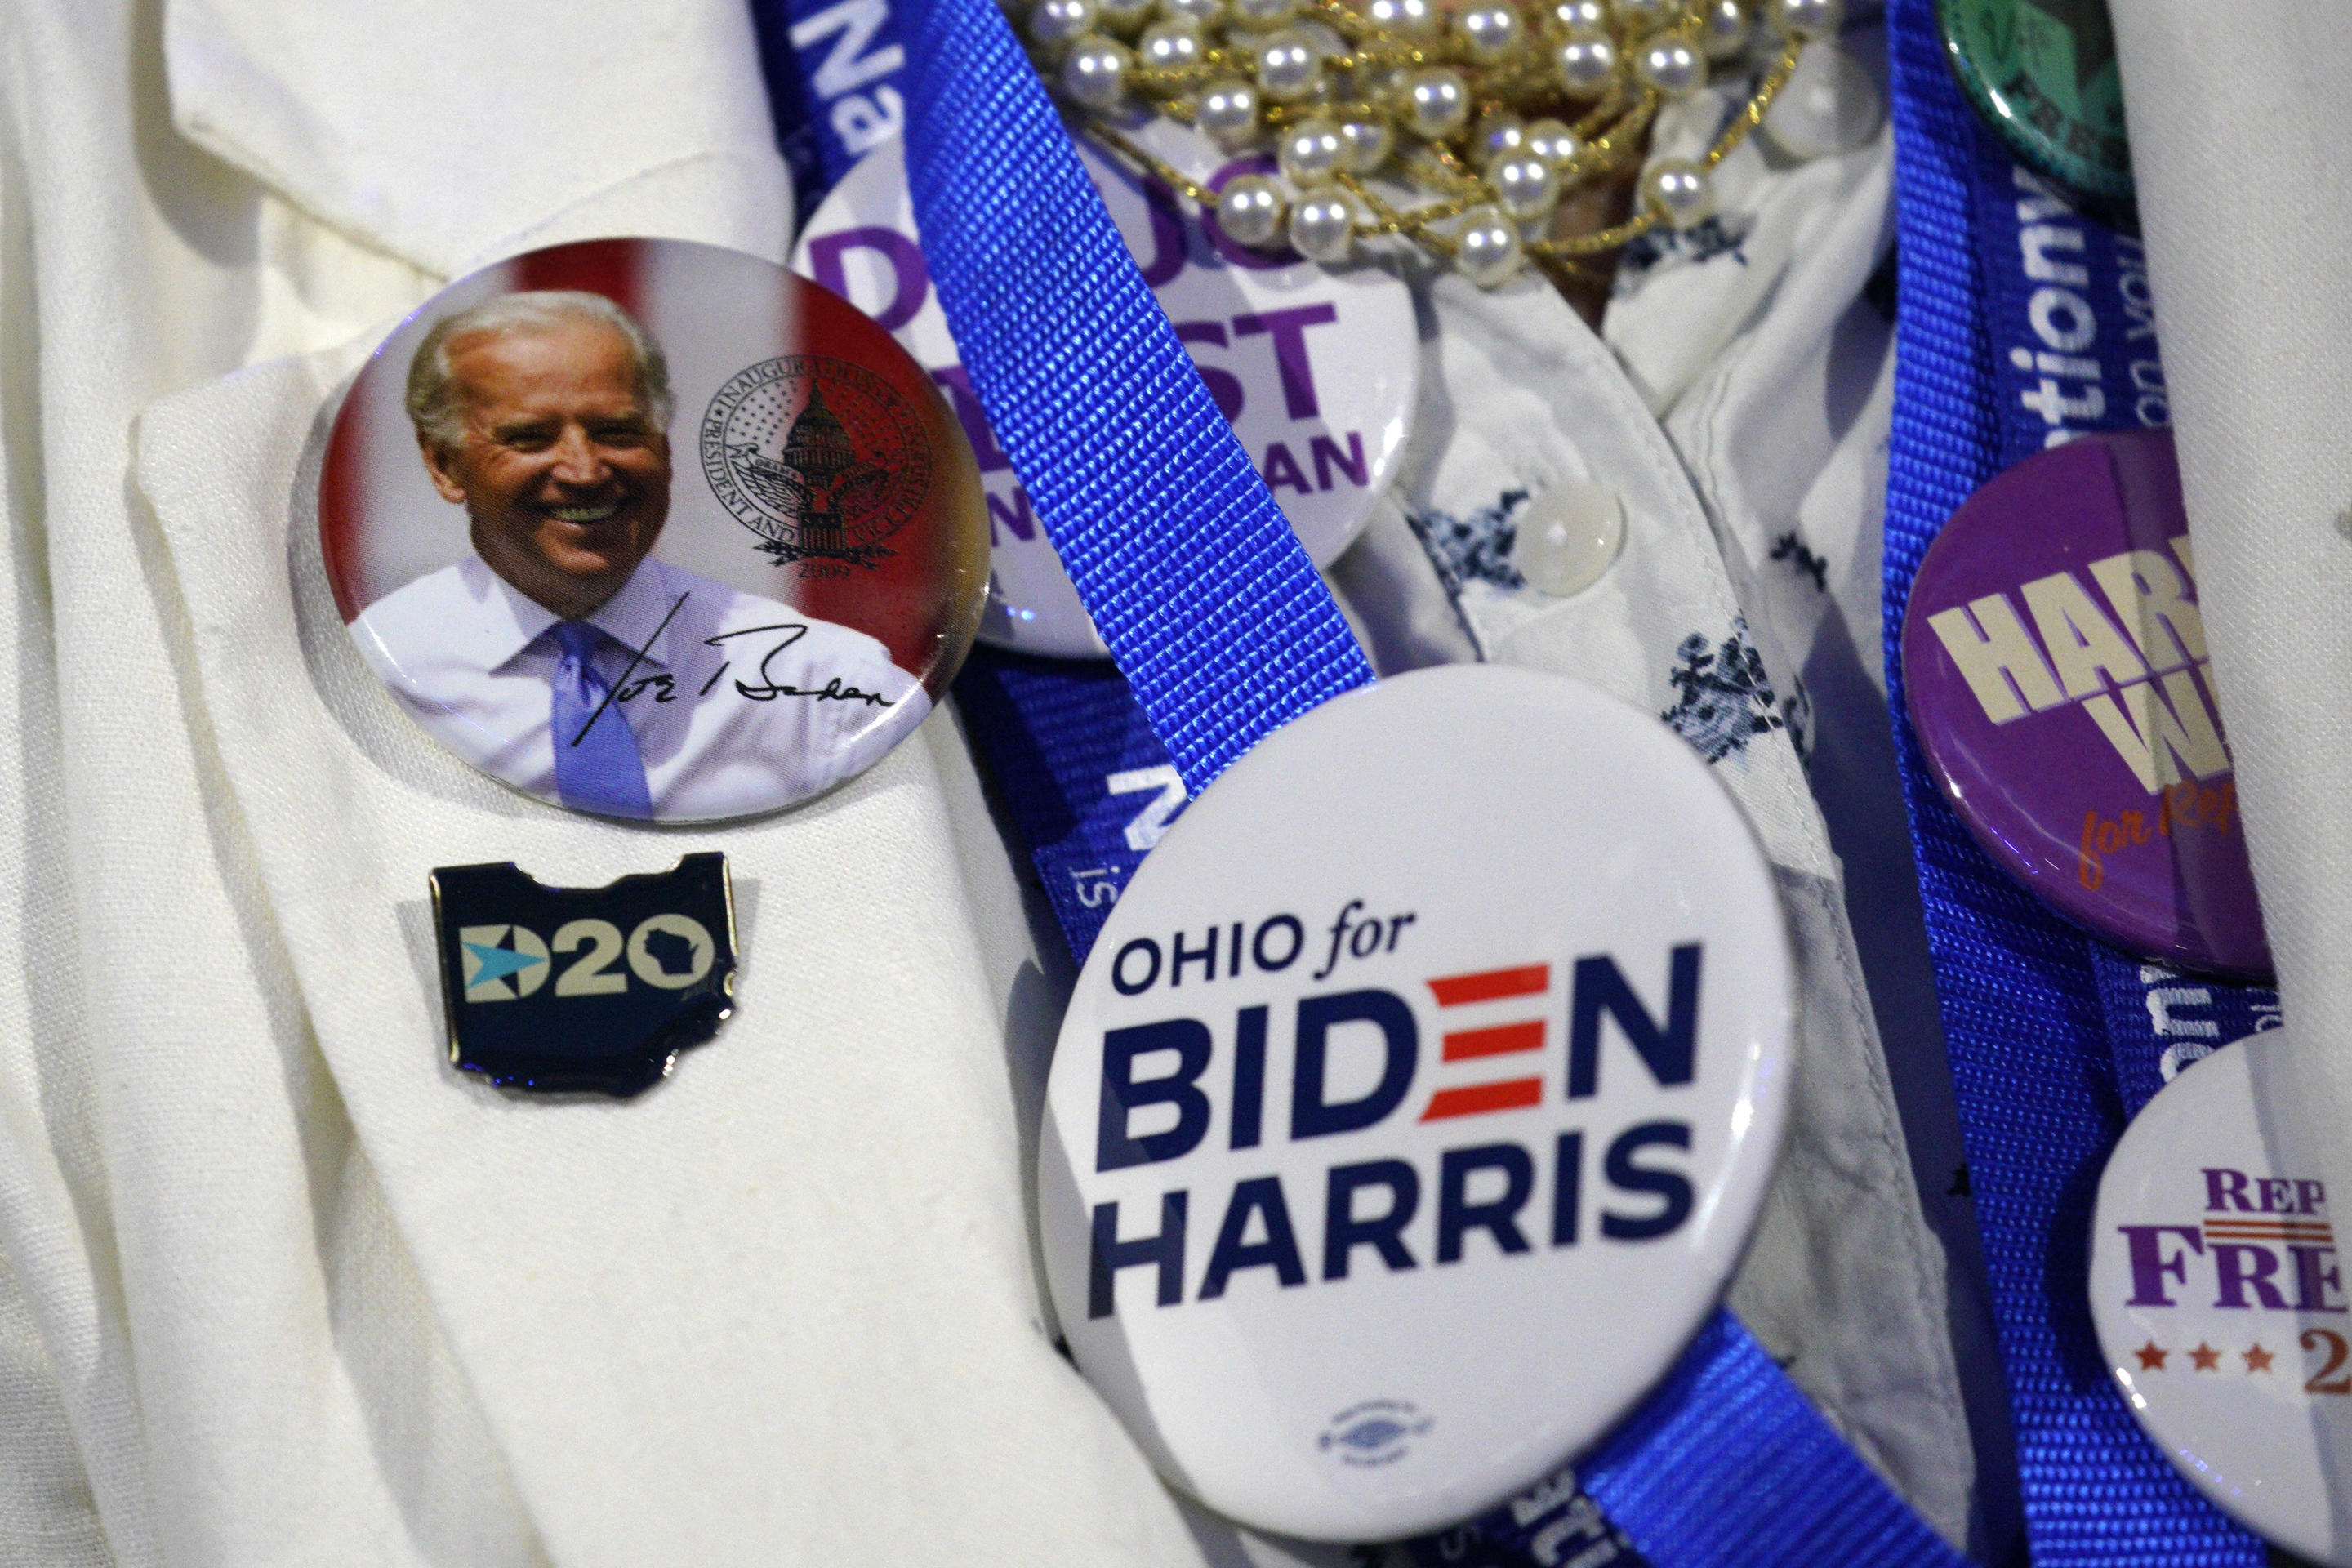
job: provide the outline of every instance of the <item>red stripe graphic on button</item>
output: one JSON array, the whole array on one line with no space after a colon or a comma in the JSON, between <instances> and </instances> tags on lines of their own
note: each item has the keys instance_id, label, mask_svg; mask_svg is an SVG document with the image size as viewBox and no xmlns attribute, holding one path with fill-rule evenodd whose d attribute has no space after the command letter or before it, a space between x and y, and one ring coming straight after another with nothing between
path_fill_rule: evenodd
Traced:
<instances>
[{"instance_id":1,"label":"red stripe graphic on button","mask_svg":"<svg viewBox=\"0 0 2352 1568\"><path fill-rule=\"evenodd\" d=\"M361 539L367 481L365 425L355 395L335 421L324 459L321 508L326 521L321 534L328 575L339 613L347 625L367 607L360 590L366 563Z\"/></svg>"},{"instance_id":2,"label":"red stripe graphic on button","mask_svg":"<svg viewBox=\"0 0 2352 1568\"><path fill-rule=\"evenodd\" d=\"M1547 1026L1541 1019L1483 1028L1449 1033L1444 1037L1443 1058L1449 1062L1541 1049Z\"/></svg>"},{"instance_id":3,"label":"red stripe graphic on button","mask_svg":"<svg viewBox=\"0 0 2352 1568\"><path fill-rule=\"evenodd\" d=\"M2332 1245L2332 1227L2326 1223L2296 1222L2222 1221L2207 1220L2203 1227L2207 1239L2261 1240L2279 1240Z\"/></svg>"},{"instance_id":4,"label":"red stripe graphic on button","mask_svg":"<svg viewBox=\"0 0 2352 1568\"><path fill-rule=\"evenodd\" d=\"M1550 966L1545 963L1430 979L1427 984L1440 1007L1462 1006L1510 998L1543 995L1549 990ZM1421 1119L1423 1122L1526 1109L1541 1104L1544 1080L1539 1077L1526 1077L1435 1090ZM1547 1024L1540 1018L1448 1032L1444 1037L1444 1059L1450 1063L1541 1050L1545 1041Z\"/></svg>"},{"instance_id":5,"label":"red stripe graphic on button","mask_svg":"<svg viewBox=\"0 0 2352 1568\"><path fill-rule=\"evenodd\" d=\"M617 238L580 241L528 253L512 263L516 290L578 290L602 294L635 316L643 310L644 254L641 241Z\"/></svg>"},{"instance_id":6,"label":"red stripe graphic on button","mask_svg":"<svg viewBox=\"0 0 2352 1568\"><path fill-rule=\"evenodd\" d=\"M1538 964L1431 979L1427 983L1441 1008L1509 997L1542 994L1549 988L1549 965Z\"/></svg>"},{"instance_id":7,"label":"red stripe graphic on button","mask_svg":"<svg viewBox=\"0 0 2352 1568\"><path fill-rule=\"evenodd\" d=\"M1526 1108L1539 1104L1542 1098L1542 1080L1537 1077L1438 1090L1420 1121L1428 1121Z\"/></svg>"}]
</instances>

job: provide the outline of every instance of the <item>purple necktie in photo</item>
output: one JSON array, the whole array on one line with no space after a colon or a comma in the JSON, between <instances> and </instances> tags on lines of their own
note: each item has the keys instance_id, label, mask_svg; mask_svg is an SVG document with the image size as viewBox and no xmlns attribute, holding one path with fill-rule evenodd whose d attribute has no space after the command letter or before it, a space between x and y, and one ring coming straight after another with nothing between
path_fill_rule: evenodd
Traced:
<instances>
[{"instance_id":1,"label":"purple necktie in photo","mask_svg":"<svg viewBox=\"0 0 2352 1568\"><path fill-rule=\"evenodd\" d=\"M552 627L561 653L552 691L551 719L557 792L564 806L609 816L649 820L653 815L638 743L618 704L611 700L611 688L595 668L592 658L604 633L586 622L562 621Z\"/></svg>"}]
</instances>

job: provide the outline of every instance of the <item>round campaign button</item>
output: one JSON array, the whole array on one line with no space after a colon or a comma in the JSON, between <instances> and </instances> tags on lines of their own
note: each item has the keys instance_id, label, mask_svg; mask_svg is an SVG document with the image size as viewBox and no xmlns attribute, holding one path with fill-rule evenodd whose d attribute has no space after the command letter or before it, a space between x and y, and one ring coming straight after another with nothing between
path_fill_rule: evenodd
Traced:
<instances>
[{"instance_id":1,"label":"round campaign button","mask_svg":"<svg viewBox=\"0 0 2352 1568\"><path fill-rule=\"evenodd\" d=\"M2121 1139L2100 1182L2090 1275L2094 1319L2106 1363L2135 1415L2168 1458L2212 1502L2273 1542L2314 1563L2352 1568L2352 1324L2326 1194L2315 1157L2322 1138L2291 1085L2287 1031L2273 1029L2196 1061L2147 1105Z\"/></svg>"},{"instance_id":2,"label":"round campaign button","mask_svg":"<svg viewBox=\"0 0 2352 1568\"><path fill-rule=\"evenodd\" d=\"M1937 0L1937 15L1948 62L1966 96L2021 161L2096 210L2127 218L2135 198L2120 82L2107 7L2102 0Z\"/></svg>"},{"instance_id":3,"label":"round campaign button","mask_svg":"<svg viewBox=\"0 0 2352 1568\"><path fill-rule=\"evenodd\" d=\"M1373 268L1329 268L1286 251L1264 252L1241 246L1164 187L1127 170L1082 136L1076 146L1118 228L1215 399L1315 563L1328 565L1360 534L1401 460L1417 391L1419 350L1412 300L1403 282ZM1014 650L1065 657L1102 657L1106 652L1010 462L994 439L950 331L919 245L899 142L891 141L862 159L813 215L794 251L793 268L840 294L895 332L951 402L978 455L987 498L992 570L982 640ZM1209 188L1273 166L1263 155L1231 158L1187 129L1160 120L1136 132L1138 142Z\"/></svg>"},{"instance_id":4,"label":"round campaign button","mask_svg":"<svg viewBox=\"0 0 2352 1568\"><path fill-rule=\"evenodd\" d=\"M1118 900L1075 987L1050 1078L1038 1180L1051 1293L1076 1363L1174 1485L1242 1525L1317 1542L1393 1539L1458 1523L1534 1483L1602 1436L1670 1366L1717 1300L1759 1206L1780 1139L1792 1064L1790 953L1768 867L1742 814L1703 760L1655 720L1577 680L1494 665L1428 668L1335 699L1263 741L1179 817Z\"/></svg>"},{"instance_id":5,"label":"round campaign button","mask_svg":"<svg viewBox=\"0 0 2352 1568\"><path fill-rule=\"evenodd\" d=\"M1955 512L1925 556L1913 588L1901 640L1909 712L1932 769L1955 809L1993 858L2060 912L2127 951L2193 969L2252 977L2271 969L2196 595L2196 568L2168 432L2136 431L2084 437L2022 461L1990 480Z\"/></svg>"},{"instance_id":6,"label":"round campaign button","mask_svg":"<svg viewBox=\"0 0 2352 1568\"><path fill-rule=\"evenodd\" d=\"M451 284L386 339L345 395L325 458L318 508L324 563L338 607L366 660L405 710L467 763L541 800L614 818L673 822L727 819L791 805L864 770L918 727L969 649L982 609L987 567L982 501L972 452L929 378L882 329L833 295L757 257L685 242L611 238L528 253Z\"/></svg>"}]
</instances>

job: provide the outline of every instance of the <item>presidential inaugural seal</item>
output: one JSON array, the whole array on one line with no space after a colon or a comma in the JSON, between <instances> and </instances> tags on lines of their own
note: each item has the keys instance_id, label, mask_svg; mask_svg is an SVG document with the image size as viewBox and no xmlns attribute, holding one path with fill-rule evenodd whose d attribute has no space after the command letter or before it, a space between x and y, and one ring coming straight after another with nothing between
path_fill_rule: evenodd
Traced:
<instances>
[{"instance_id":1,"label":"presidential inaugural seal","mask_svg":"<svg viewBox=\"0 0 2352 1568\"><path fill-rule=\"evenodd\" d=\"M915 406L882 378L847 361L818 354L772 358L744 369L723 385L706 410L699 437L703 468L717 498L780 563L805 560L839 561L869 567L892 552L882 542L916 514L928 494L932 471L929 438Z\"/></svg>"}]
</instances>

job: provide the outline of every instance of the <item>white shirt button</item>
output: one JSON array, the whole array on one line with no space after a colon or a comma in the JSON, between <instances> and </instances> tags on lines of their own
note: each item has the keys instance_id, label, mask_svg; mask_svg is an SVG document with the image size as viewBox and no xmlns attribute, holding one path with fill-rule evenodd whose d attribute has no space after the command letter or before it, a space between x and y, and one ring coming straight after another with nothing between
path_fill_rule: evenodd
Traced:
<instances>
[{"instance_id":1,"label":"white shirt button","mask_svg":"<svg viewBox=\"0 0 2352 1568\"><path fill-rule=\"evenodd\" d=\"M1556 483L1536 496L1518 517L1513 560L1529 585L1552 597L1569 597L1594 584L1606 572L1622 551L1624 531L1622 502L1614 490L1601 485L1573 480Z\"/></svg>"}]
</instances>

